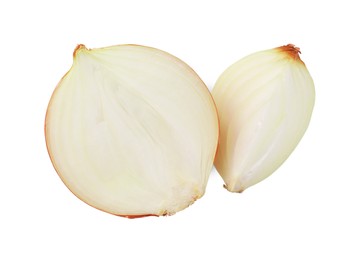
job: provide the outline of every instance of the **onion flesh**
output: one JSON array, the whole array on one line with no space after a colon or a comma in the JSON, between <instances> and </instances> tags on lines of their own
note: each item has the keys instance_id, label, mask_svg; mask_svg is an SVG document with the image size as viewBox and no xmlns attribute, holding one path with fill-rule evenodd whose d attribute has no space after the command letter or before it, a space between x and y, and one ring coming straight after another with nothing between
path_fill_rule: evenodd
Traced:
<instances>
[{"instance_id":1,"label":"onion flesh","mask_svg":"<svg viewBox=\"0 0 359 260\"><path fill-rule=\"evenodd\" d=\"M45 134L48 151L54 167L65 185L79 198L93 207L115 215L131 217L171 215L187 207L204 194L209 175L211 171L218 141L218 120L215 105L208 89L196 73L184 62L165 52L154 48L137 45L121 45L95 49L88 49L83 45L78 45L74 52L73 65L61 80L54 92L48 106L45 122Z\"/></svg>"}]
</instances>

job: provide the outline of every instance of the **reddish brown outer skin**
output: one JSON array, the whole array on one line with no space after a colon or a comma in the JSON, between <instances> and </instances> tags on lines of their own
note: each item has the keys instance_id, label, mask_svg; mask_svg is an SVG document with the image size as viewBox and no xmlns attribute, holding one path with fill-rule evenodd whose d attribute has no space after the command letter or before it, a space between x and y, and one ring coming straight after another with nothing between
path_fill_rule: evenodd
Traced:
<instances>
[{"instance_id":1,"label":"reddish brown outer skin","mask_svg":"<svg viewBox=\"0 0 359 260\"><path fill-rule=\"evenodd\" d=\"M151 214L146 214L142 215L117 215L115 216L123 217L131 219L133 219L147 217L153 216L155 217L159 217L159 215Z\"/></svg>"},{"instance_id":2,"label":"reddish brown outer skin","mask_svg":"<svg viewBox=\"0 0 359 260\"><path fill-rule=\"evenodd\" d=\"M286 54L287 54L288 57L303 64L304 66L304 62L301 60L299 55L301 52L299 47L295 47L295 45L291 44L286 44L288 45L281 46L276 48L277 50Z\"/></svg>"},{"instance_id":3,"label":"reddish brown outer skin","mask_svg":"<svg viewBox=\"0 0 359 260\"><path fill-rule=\"evenodd\" d=\"M62 81L64 79L71 69L67 72L65 74L61 79L55 88L51 96L50 101L47 108L45 116L44 130L45 140L47 151L50 158L50 160L55 170L60 178L71 193L76 197L88 205L99 210L113 215L130 219L134 219L155 216L153 217L168 216L168 214L159 215L153 214L132 215L128 215L116 214L106 211L105 211L90 204L83 200L78 196L67 186L66 182L61 176L52 158L51 152L48 145L47 140L47 136L46 132L47 126L47 118L49 113L49 109L51 106L51 101ZM75 60L78 50L83 49L92 50L87 48L84 44L78 44L75 49L73 53L73 57ZM216 106L213 98L208 88L207 89L213 102L213 104L217 114L218 116L218 110ZM152 47L134 44L124 44L122 45L139 46L155 49L157 49ZM160 50L161 51L166 53L173 57L175 59L179 61L184 63L185 62L181 60L175 56L164 51ZM220 128L219 125L219 119L217 115L218 127L218 137L219 135ZM187 64L188 68L194 72L199 78L199 75ZM217 147L215 154L218 152L218 144ZM201 78L199 79L204 83L205 87L206 85L202 80ZM219 141L219 137L218 139L217 143Z\"/></svg>"},{"instance_id":4,"label":"reddish brown outer skin","mask_svg":"<svg viewBox=\"0 0 359 260\"><path fill-rule=\"evenodd\" d=\"M78 44L74 50L73 53L73 58L75 58L78 50L82 48L87 49L85 45L83 44Z\"/></svg>"}]
</instances>

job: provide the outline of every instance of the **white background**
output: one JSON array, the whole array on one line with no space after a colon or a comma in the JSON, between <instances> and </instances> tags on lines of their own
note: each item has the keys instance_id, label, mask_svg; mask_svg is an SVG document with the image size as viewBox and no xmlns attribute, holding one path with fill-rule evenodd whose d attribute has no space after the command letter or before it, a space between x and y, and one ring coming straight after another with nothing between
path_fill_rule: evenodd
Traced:
<instances>
[{"instance_id":1,"label":"white background","mask_svg":"<svg viewBox=\"0 0 359 260\"><path fill-rule=\"evenodd\" d=\"M215 1L104 0L98 1L14 1L1 1L0 8L0 120L0 175L0 259L256 259L359 259L359 157L359 118L358 13L357 1L291 1L287 0ZM250 53L291 43L301 48L302 56L316 84L316 103L311 123L302 141L288 160L272 176L241 194L230 193L222 187L223 182L215 170L212 173L205 196L186 209L170 217L154 217L131 220L110 215L96 210L77 199L62 183L53 169L46 150L43 129L45 112L51 93L62 76L71 67L73 50L79 42L93 48L124 43L132 43L153 46L171 53L188 63L212 90L217 77L232 63Z\"/></svg>"}]
</instances>

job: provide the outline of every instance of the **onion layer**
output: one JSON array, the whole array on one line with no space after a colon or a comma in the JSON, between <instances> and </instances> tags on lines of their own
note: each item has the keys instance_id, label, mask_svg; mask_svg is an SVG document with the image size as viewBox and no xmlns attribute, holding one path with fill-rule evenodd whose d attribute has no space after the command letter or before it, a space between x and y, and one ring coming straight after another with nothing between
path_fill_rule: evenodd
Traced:
<instances>
[{"instance_id":1,"label":"onion layer","mask_svg":"<svg viewBox=\"0 0 359 260\"><path fill-rule=\"evenodd\" d=\"M224 180L225 186L229 191L240 192L268 177L285 161L298 144L305 132L310 121L315 99L314 83L306 67L299 57L299 49L290 44L281 47L255 53L240 60L228 68L219 78L214 87L212 94L217 106L221 129L218 150L215 161L216 168Z\"/></svg>"}]
</instances>

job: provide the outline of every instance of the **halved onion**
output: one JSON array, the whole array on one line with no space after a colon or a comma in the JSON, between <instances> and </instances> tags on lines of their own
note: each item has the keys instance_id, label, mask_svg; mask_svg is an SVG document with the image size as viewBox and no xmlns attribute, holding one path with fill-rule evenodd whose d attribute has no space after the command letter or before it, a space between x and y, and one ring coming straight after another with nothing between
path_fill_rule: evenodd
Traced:
<instances>
[{"instance_id":1,"label":"halved onion","mask_svg":"<svg viewBox=\"0 0 359 260\"><path fill-rule=\"evenodd\" d=\"M171 215L187 207L204 194L209 175L212 167L218 140L218 120L215 105L208 89L196 73L181 60L163 51L149 47L134 45L122 45L88 50L84 45L78 45L73 54L74 58L73 64L55 89L48 106L45 123L45 132L47 148L54 167L64 183L77 197L93 207L112 214L129 217Z\"/></svg>"}]
</instances>

